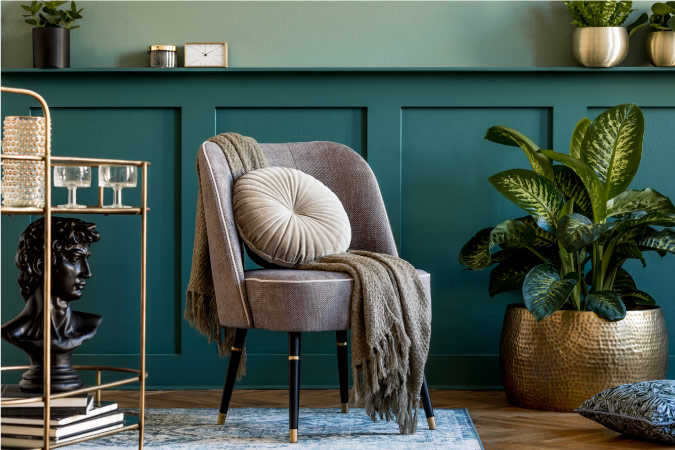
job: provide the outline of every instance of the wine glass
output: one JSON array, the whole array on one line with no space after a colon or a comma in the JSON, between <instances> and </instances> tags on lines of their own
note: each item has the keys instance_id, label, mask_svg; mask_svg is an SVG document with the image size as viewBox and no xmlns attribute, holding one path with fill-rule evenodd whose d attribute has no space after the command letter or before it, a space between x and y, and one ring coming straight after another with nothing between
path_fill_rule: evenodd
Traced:
<instances>
[{"instance_id":1,"label":"wine glass","mask_svg":"<svg viewBox=\"0 0 675 450\"><path fill-rule=\"evenodd\" d=\"M83 205L77 204L76 197L76 189L79 187L89 187L91 184L91 168L87 166L54 166L54 187L68 187L68 203L63 205L58 205L58 207L67 208L87 208Z\"/></svg>"},{"instance_id":2,"label":"wine glass","mask_svg":"<svg viewBox=\"0 0 675 450\"><path fill-rule=\"evenodd\" d=\"M103 208L131 208L131 206L126 206L122 204L122 189L126 187L137 187L137 170L136 166L120 165L101 165L99 168L99 177L98 181L99 187L108 187L113 188L114 194L113 204L103 206Z\"/></svg>"}]
</instances>

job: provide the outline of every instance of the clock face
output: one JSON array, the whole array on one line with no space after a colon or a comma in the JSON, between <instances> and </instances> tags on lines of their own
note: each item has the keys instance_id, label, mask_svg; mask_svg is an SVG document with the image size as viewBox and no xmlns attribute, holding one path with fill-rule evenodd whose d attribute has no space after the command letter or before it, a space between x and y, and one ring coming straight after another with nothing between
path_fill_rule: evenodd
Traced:
<instances>
[{"instance_id":1,"label":"clock face","mask_svg":"<svg viewBox=\"0 0 675 450\"><path fill-rule=\"evenodd\" d=\"M223 42L215 43L187 42L184 48L184 67L227 67L227 44Z\"/></svg>"}]
</instances>

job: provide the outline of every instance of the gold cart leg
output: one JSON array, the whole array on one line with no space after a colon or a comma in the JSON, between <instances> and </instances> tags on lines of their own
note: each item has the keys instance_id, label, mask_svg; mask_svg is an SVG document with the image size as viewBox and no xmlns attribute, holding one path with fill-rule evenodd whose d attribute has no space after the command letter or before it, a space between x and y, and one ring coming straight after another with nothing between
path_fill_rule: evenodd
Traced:
<instances>
[{"instance_id":1,"label":"gold cart leg","mask_svg":"<svg viewBox=\"0 0 675 450\"><path fill-rule=\"evenodd\" d=\"M96 391L96 398L97 406L100 407L101 405L101 391L100 389ZM96 385L99 386L101 385L101 372L100 370L96 370Z\"/></svg>"},{"instance_id":2,"label":"gold cart leg","mask_svg":"<svg viewBox=\"0 0 675 450\"><path fill-rule=\"evenodd\" d=\"M139 450L143 450L144 430L145 398L145 379L146 372L145 367L146 337L146 267L147 263L146 259L147 243L147 197L148 175L148 163L144 162L142 168L142 224L141 247L141 320L140 353L140 365L139 422Z\"/></svg>"}]
</instances>

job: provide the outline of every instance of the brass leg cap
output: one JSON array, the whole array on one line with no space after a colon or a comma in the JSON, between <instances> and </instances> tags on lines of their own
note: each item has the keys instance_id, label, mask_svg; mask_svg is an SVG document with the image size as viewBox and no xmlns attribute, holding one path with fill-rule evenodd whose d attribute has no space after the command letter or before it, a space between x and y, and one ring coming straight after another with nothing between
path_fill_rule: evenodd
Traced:
<instances>
[{"instance_id":1,"label":"brass leg cap","mask_svg":"<svg viewBox=\"0 0 675 450\"><path fill-rule=\"evenodd\" d=\"M430 431L431 430L436 430L436 425L435 418L433 415L432 417L428 417L427 419Z\"/></svg>"},{"instance_id":2,"label":"brass leg cap","mask_svg":"<svg viewBox=\"0 0 675 450\"><path fill-rule=\"evenodd\" d=\"M297 443L298 441L298 430L296 429L290 429L290 443Z\"/></svg>"},{"instance_id":3,"label":"brass leg cap","mask_svg":"<svg viewBox=\"0 0 675 450\"><path fill-rule=\"evenodd\" d=\"M342 403L341 406L341 412L344 413L348 413L349 411L349 407L348 403Z\"/></svg>"},{"instance_id":4,"label":"brass leg cap","mask_svg":"<svg viewBox=\"0 0 675 450\"><path fill-rule=\"evenodd\" d=\"M223 425L225 422L226 418L226 414L220 413L218 414L217 425Z\"/></svg>"}]
</instances>

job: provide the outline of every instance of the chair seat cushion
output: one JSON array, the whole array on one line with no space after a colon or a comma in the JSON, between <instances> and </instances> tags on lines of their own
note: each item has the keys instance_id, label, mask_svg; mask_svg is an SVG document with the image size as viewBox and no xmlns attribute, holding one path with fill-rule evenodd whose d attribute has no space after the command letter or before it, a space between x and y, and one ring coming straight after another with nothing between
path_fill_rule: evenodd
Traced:
<instances>
[{"instance_id":1,"label":"chair seat cushion","mask_svg":"<svg viewBox=\"0 0 675 450\"><path fill-rule=\"evenodd\" d=\"M353 280L350 275L344 273L320 271L284 269L259 269L245 272L245 283L248 300L255 328L277 331L325 331L350 329L350 302ZM430 274L421 270L417 270L428 297L430 301Z\"/></svg>"},{"instance_id":2,"label":"chair seat cushion","mask_svg":"<svg viewBox=\"0 0 675 450\"><path fill-rule=\"evenodd\" d=\"M327 255L344 252L348 249L351 241L351 229L348 217L340 200L329 188L312 176L295 169L280 167L268 167L246 173L235 182L233 193L233 210L239 234L251 251L269 263L284 267L291 267L311 261Z\"/></svg>"}]
</instances>

